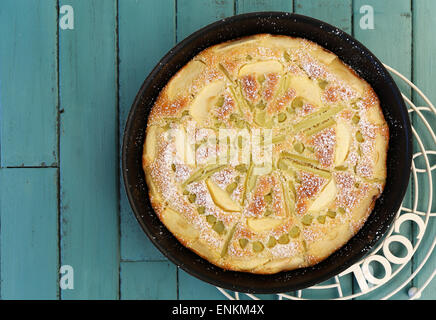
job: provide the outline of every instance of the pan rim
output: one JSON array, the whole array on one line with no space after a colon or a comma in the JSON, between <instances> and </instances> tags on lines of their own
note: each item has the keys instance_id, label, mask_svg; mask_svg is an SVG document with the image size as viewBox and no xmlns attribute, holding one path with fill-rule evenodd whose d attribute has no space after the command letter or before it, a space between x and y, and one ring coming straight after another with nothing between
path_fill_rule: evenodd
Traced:
<instances>
[{"instance_id":1,"label":"pan rim","mask_svg":"<svg viewBox=\"0 0 436 320\"><path fill-rule=\"evenodd\" d=\"M375 55L362 44L350 35L335 27L322 21L302 15L285 12L273 11L275 12L258 12L237 15L217 21L198 30L173 47L157 64L145 79L133 102L128 116L123 134L122 157L122 169L124 185L130 205L139 224L152 243L171 261L188 273L199 279L221 288L250 293L277 293L305 288L329 279L345 270L365 256L388 230L392 223L394 217L401 204L407 188L412 160L412 139L410 122L407 114L407 110L398 88L389 73ZM352 245L355 251L350 255L345 264L336 267L310 279L306 279L304 283L296 281L292 284L280 283L266 287L256 287L226 282L216 277L211 276L188 267L180 258L173 255L157 239L141 218L140 210L137 205L129 183L127 158L130 134L136 110L141 106L143 93L148 86L152 85L154 78L158 72L186 46L206 33L212 31L216 28L231 24L240 19L254 19L292 19L299 22L318 26L322 26L323 32L336 32L335 36L339 37L341 41L344 41L357 47L381 73L388 86L392 89L392 93L403 116L403 125L406 137L404 155L404 160L409 174L403 174L401 181L401 187L394 202L390 208L392 212L378 231L379 236L366 241L358 240L357 235L362 232L363 228L342 247L320 263L325 261L346 247ZM268 278L269 275L243 274L253 278ZM316 266L299 269L304 273L310 273ZM234 273L240 274L242 272L228 271L211 265L227 274ZM224 39L215 43L223 42L231 39ZM194 55L204 49L200 48ZM182 65L177 70L173 70L173 76ZM258 33L265 33L261 29ZM148 193L143 196L148 198ZM204 48L214 45L210 44ZM332 52L339 56L337 52ZM293 271L284 271L288 273Z\"/></svg>"}]
</instances>

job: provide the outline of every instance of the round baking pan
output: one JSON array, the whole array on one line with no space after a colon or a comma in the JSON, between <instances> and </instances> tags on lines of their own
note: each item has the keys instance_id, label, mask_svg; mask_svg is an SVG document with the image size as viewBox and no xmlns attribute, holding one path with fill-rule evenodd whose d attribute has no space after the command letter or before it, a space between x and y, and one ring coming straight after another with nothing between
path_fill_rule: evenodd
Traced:
<instances>
[{"instance_id":1,"label":"round baking pan","mask_svg":"<svg viewBox=\"0 0 436 320\"><path fill-rule=\"evenodd\" d=\"M189 274L216 286L240 292L259 293L275 293L293 291L314 285L340 273L363 257L388 230L401 203L408 184L412 157L412 141L411 128L406 107L399 91L392 78L379 60L364 46L348 34L324 22L308 17L294 14L278 12L260 12L234 16L211 24L192 34L169 51L146 78L134 101L127 119L122 146L122 170L127 195L134 213L142 228L156 247L169 259ZM222 42L259 33L278 34L304 38L315 42L334 53L354 70L373 87L380 99L383 112L390 129L390 137L387 161L387 182L383 193L376 203L373 211L360 231L342 247L326 259L314 266L270 275L262 275L239 272L227 271L213 265L182 245L165 227L154 212L150 203L142 165L142 154L148 115L161 90L175 73L203 49Z\"/></svg>"}]
</instances>

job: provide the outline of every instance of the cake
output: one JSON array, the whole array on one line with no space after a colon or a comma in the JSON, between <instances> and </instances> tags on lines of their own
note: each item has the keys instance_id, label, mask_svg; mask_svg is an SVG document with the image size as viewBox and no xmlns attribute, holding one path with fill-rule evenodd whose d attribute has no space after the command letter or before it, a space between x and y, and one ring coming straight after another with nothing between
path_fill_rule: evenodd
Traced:
<instances>
[{"instance_id":1,"label":"cake","mask_svg":"<svg viewBox=\"0 0 436 320\"><path fill-rule=\"evenodd\" d=\"M277 35L259 34L212 46L202 51L176 73L161 91L150 112L147 125L142 162L152 206L159 219L182 244L213 264L227 270L264 274L269 274L315 265L329 256L356 234L366 221L385 185L389 130L383 115L378 97L370 85L333 53L306 39Z\"/></svg>"}]
</instances>

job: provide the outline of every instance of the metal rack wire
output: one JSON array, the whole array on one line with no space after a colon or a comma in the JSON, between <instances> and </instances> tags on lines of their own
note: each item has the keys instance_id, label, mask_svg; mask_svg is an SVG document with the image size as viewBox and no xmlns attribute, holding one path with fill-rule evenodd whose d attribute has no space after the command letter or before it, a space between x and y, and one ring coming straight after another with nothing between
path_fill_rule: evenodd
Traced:
<instances>
[{"instance_id":1,"label":"metal rack wire","mask_svg":"<svg viewBox=\"0 0 436 320\"><path fill-rule=\"evenodd\" d=\"M357 298L388 299L392 297L408 286L407 295L408 299L419 299L422 293L436 275L436 269L432 272L419 288L414 286L414 280L431 256L436 245L436 230L429 228L430 220L436 216L436 212L432 212L433 200L433 179L432 174L436 167L436 136L429 122L436 121L436 109L432 103L419 88L398 71L386 65L388 70L408 86L411 90L412 97L402 94L408 108L410 116L414 118L414 122L419 125L412 126L415 152L413 156L411 180L409 184L409 197L404 201L396 216L395 220L387 234L371 253L345 271L326 282L309 288L291 293L282 293L275 295L278 300L289 299L293 300L314 299L337 299L344 300ZM221 288L217 288L225 297L231 300L240 300L242 295L255 300L260 299L256 295L233 292L229 292ZM417 106L412 101L413 96L417 100L422 99L424 106ZM419 247L419 256L417 253Z\"/></svg>"}]
</instances>

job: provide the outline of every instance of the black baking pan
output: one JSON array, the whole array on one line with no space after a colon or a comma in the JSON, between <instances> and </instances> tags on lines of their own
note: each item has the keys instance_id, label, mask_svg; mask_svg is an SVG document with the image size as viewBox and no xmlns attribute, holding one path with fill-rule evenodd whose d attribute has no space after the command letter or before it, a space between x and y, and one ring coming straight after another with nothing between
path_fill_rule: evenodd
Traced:
<instances>
[{"instance_id":1,"label":"black baking pan","mask_svg":"<svg viewBox=\"0 0 436 320\"><path fill-rule=\"evenodd\" d=\"M216 286L240 292L259 293L272 293L287 292L311 286L335 276L364 257L389 228L400 206L408 185L412 156L412 139L411 128L406 107L399 91L390 75L379 60L364 46L351 36L333 26L318 20L305 16L281 12L260 12L234 16L211 24L192 34L169 51L146 78L136 97L129 113L124 133L122 152L122 169L127 195L134 213L142 228L156 247L169 259L189 274ZM259 33L278 34L304 38L315 42L334 53L353 69L372 86L380 99L383 112L390 129L390 138L387 162L387 182L383 193L376 203L373 211L360 231L341 248L326 259L314 266L270 275L261 275L239 272L227 271L213 265L185 247L167 230L154 212L149 200L147 187L142 166L142 154L148 115L161 90L175 73L203 49L222 42Z\"/></svg>"}]
</instances>

